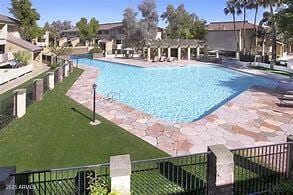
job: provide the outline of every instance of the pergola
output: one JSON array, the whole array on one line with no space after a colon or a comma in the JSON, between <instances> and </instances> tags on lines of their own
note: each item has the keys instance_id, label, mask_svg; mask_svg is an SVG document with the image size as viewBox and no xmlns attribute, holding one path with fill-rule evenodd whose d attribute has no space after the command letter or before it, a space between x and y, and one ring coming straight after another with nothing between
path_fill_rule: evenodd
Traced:
<instances>
[{"instance_id":1,"label":"pergola","mask_svg":"<svg viewBox=\"0 0 293 195\"><path fill-rule=\"evenodd\" d=\"M181 61L181 50L183 49L187 49L187 60L191 60L191 49L196 49L196 56L198 57L200 54L200 48L205 48L207 45L206 41L194 39L164 39L162 40L154 40L149 42L145 48L146 50L147 48L147 60L149 61L151 58L151 49L155 49L157 52L157 57L160 58L162 53L162 49L167 49L167 56L165 56L169 58L172 57L171 54L171 49L177 49L177 59Z\"/></svg>"}]
</instances>

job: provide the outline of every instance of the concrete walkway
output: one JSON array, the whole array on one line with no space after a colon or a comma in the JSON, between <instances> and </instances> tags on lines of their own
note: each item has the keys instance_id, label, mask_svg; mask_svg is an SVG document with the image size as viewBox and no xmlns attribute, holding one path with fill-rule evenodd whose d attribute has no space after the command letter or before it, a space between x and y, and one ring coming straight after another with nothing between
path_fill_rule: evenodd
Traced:
<instances>
[{"instance_id":1,"label":"concrete walkway","mask_svg":"<svg viewBox=\"0 0 293 195\"><path fill-rule=\"evenodd\" d=\"M2 85L0 85L0 94L2 94L11 89L12 89L33 78L36 77L41 74L50 69L49 68L49 67L44 65L42 66L37 66L37 68L32 71L34 72L29 73L17 78Z\"/></svg>"},{"instance_id":2,"label":"concrete walkway","mask_svg":"<svg viewBox=\"0 0 293 195\"><path fill-rule=\"evenodd\" d=\"M96 107L97 113L140 138L173 156L197 153L206 151L207 146L215 144L224 144L229 148L234 148L263 145L273 143L285 142L288 135L293 134L293 112L292 108L277 107L276 103L278 100L271 92L264 89L257 88L253 88L244 92L209 115L197 121L188 123L172 123L157 119L149 115L116 101L112 102L104 100L102 96L97 95L96 102ZM97 69L92 67L82 66L85 71L67 93L69 97L92 110L92 85L95 81L99 73Z\"/></svg>"}]
</instances>

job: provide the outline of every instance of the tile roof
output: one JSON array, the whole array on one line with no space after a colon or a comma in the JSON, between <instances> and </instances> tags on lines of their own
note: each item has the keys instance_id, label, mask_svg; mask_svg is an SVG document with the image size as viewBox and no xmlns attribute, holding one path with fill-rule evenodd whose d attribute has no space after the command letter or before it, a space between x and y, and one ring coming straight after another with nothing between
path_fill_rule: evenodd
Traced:
<instances>
[{"instance_id":1,"label":"tile roof","mask_svg":"<svg viewBox=\"0 0 293 195\"><path fill-rule=\"evenodd\" d=\"M212 22L208 25L208 29L209 31L224 30L234 30L234 25L232 21L227 21L229 22ZM243 27L243 21L237 21L235 22L236 30L241 30ZM254 29L254 25L253 24L248 22L247 20L245 24L245 29Z\"/></svg>"},{"instance_id":2,"label":"tile roof","mask_svg":"<svg viewBox=\"0 0 293 195\"><path fill-rule=\"evenodd\" d=\"M36 45L35 45L32 43L22 39L14 36L10 34L8 34L7 37L7 41L14 44L19 46L20 47L24 48L32 52L35 52L42 51L42 48Z\"/></svg>"},{"instance_id":3,"label":"tile roof","mask_svg":"<svg viewBox=\"0 0 293 195\"><path fill-rule=\"evenodd\" d=\"M17 25L19 24L19 21L11 17L4 15L0 14L0 22L12 24Z\"/></svg>"}]
</instances>

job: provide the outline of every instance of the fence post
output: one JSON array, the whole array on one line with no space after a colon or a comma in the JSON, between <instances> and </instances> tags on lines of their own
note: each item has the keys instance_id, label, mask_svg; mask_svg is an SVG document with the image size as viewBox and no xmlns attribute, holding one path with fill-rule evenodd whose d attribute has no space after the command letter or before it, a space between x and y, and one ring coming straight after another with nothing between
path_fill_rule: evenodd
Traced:
<instances>
[{"instance_id":1,"label":"fence post","mask_svg":"<svg viewBox=\"0 0 293 195\"><path fill-rule=\"evenodd\" d=\"M58 80L57 78L58 82L58 83L62 82L63 78L63 67L61 66L57 68L57 74Z\"/></svg>"},{"instance_id":2,"label":"fence post","mask_svg":"<svg viewBox=\"0 0 293 195\"><path fill-rule=\"evenodd\" d=\"M208 194L214 195L215 194L228 195L232 195L233 194L234 172L234 161L232 152L223 145L211 145L213 146L208 146L208 150L212 152L211 153L208 158Z\"/></svg>"},{"instance_id":3,"label":"fence post","mask_svg":"<svg viewBox=\"0 0 293 195\"><path fill-rule=\"evenodd\" d=\"M53 90L54 88L54 84L55 86L54 81L54 72L48 72L47 75L48 79L47 77L47 82L49 83L47 83L49 90Z\"/></svg>"},{"instance_id":4,"label":"fence post","mask_svg":"<svg viewBox=\"0 0 293 195\"><path fill-rule=\"evenodd\" d=\"M26 112L26 89L17 89L16 91L15 89L13 93L14 97L14 102L13 115L18 118L20 118L24 116Z\"/></svg>"},{"instance_id":5,"label":"fence post","mask_svg":"<svg viewBox=\"0 0 293 195\"><path fill-rule=\"evenodd\" d=\"M73 61L71 60L69 60L69 72L73 72Z\"/></svg>"},{"instance_id":6,"label":"fence post","mask_svg":"<svg viewBox=\"0 0 293 195\"><path fill-rule=\"evenodd\" d=\"M33 83L33 100L37 101L41 101L43 99L44 87L43 83L43 79L35 79Z\"/></svg>"},{"instance_id":7,"label":"fence post","mask_svg":"<svg viewBox=\"0 0 293 195\"><path fill-rule=\"evenodd\" d=\"M292 142L288 144L288 157L287 155L288 162L287 160L288 166L288 178L289 180L293 180L293 135L289 135L287 138L287 142Z\"/></svg>"},{"instance_id":8,"label":"fence post","mask_svg":"<svg viewBox=\"0 0 293 195\"><path fill-rule=\"evenodd\" d=\"M69 76L69 65L67 62L64 66L64 76L67 77Z\"/></svg>"},{"instance_id":9,"label":"fence post","mask_svg":"<svg viewBox=\"0 0 293 195\"><path fill-rule=\"evenodd\" d=\"M10 176L10 174L16 173L16 167L0 167L0 195L15 195L15 191L14 189L15 185L15 181L14 177Z\"/></svg>"},{"instance_id":10,"label":"fence post","mask_svg":"<svg viewBox=\"0 0 293 195\"><path fill-rule=\"evenodd\" d=\"M131 166L130 155L121 155L117 156L111 156L110 159L110 167L111 187L111 192L117 192L121 194L122 195L130 195L130 184L131 170Z\"/></svg>"}]
</instances>

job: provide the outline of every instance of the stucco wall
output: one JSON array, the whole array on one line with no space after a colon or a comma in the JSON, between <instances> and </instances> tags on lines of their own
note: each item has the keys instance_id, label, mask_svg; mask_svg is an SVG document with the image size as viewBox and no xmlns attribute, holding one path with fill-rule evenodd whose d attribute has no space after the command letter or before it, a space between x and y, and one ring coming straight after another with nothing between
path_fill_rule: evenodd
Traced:
<instances>
[{"instance_id":1,"label":"stucco wall","mask_svg":"<svg viewBox=\"0 0 293 195\"><path fill-rule=\"evenodd\" d=\"M242 36L243 31L236 31L236 33L232 30L227 30L223 31L219 30L220 31L209 31L207 36L208 46L209 46L209 50L218 50L235 52L237 49L237 41L236 37L238 37L240 49L240 51L244 51L244 42ZM249 52L251 47L252 51L255 49L256 41L253 37L253 30L246 30L245 35L245 44L246 52Z\"/></svg>"},{"instance_id":2,"label":"stucco wall","mask_svg":"<svg viewBox=\"0 0 293 195\"><path fill-rule=\"evenodd\" d=\"M207 37L208 46L209 50L215 50L230 51L235 52L237 49L237 45L236 36L234 31L209 31ZM239 32L237 32L238 37L239 36Z\"/></svg>"}]
</instances>

